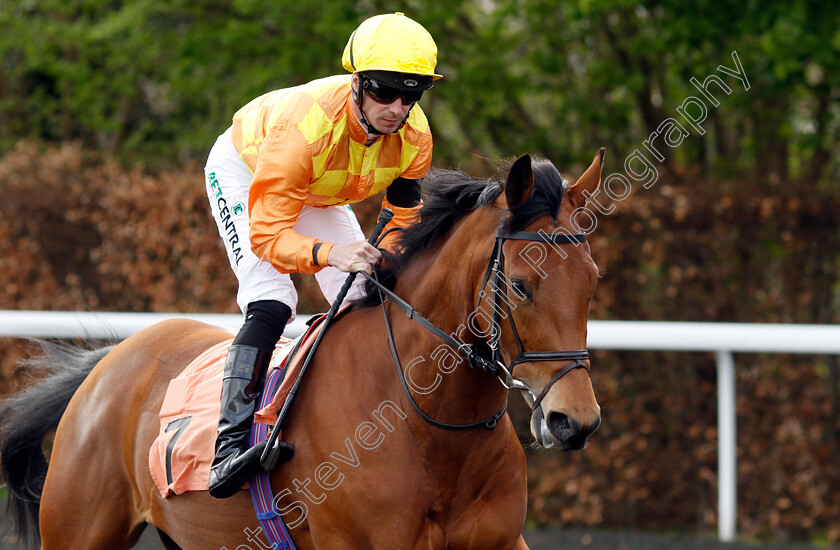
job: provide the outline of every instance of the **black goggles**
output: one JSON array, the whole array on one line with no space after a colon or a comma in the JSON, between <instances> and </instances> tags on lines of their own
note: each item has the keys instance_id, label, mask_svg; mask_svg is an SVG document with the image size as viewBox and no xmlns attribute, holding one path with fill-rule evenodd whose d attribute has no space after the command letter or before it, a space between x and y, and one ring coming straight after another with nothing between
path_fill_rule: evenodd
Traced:
<instances>
[{"instance_id":1,"label":"black goggles","mask_svg":"<svg viewBox=\"0 0 840 550\"><path fill-rule=\"evenodd\" d=\"M424 90L406 90L390 86L368 77L363 77L362 82L362 87L369 97L378 103L383 104L392 104L397 98L401 98L405 104L412 104L417 102L421 99Z\"/></svg>"}]
</instances>

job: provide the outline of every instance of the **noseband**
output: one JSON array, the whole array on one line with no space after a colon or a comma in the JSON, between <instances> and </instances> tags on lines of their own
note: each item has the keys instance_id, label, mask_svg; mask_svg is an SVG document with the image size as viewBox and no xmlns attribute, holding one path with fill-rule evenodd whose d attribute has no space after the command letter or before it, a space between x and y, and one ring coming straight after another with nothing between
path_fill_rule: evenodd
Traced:
<instances>
[{"instance_id":1,"label":"noseband","mask_svg":"<svg viewBox=\"0 0 840 550\"><path fill-rule=\"evenodd\" d=\"M423 412L411 394L397 351L385 302L386 296L411 319L417 322L465 357L473 369L480 369L499 378L505 389L516 389L524 392L534 412L557 381L576 368L583 368L589 371L589 365L585 362L589 357L588 350L526 352L514 322L504 280L504 256L503 245L506 240L520 240L558 244L579 243L587 241L585 234L550 234L543 232L505 232L503 228L505 215L503 214L495 239L495 246L487 266L478 297L479 306L485 294L485 290L489 282L492 294L493 320L490 328L491 338L487 344L490 350L490 359L486 358L470 344L458 340L423 317L409 304L378 281L375 272L373 276L361 272L378 290L386 324L386 331L394 360L404 390L413 408L421 418L433 426L450 430L464 430L481 427L493 430L508 408L507 399L501 410L486 419L466 424L450 424L436 421ZM534 397L527 385L513 376L513 370L520 363L538 361L574 361L554 375L538 396ZM498 343L501 334L493 334L494 329L501 330L502 302L505 308L517 347L518 353L507 366L503 362Z\"/></svg>"}]
</instances>

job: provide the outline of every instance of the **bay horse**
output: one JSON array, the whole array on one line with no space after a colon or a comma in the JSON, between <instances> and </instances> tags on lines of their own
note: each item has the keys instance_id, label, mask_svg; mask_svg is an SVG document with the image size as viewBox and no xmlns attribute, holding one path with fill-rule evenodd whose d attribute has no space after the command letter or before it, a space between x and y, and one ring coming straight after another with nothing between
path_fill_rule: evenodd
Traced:
<instances>
[{"instance_id":1,"label":"bay horse","mask_svg":"<svg viewBox=\"0 0 840 550\"><path fill-rule=\"evenodd\" d=\"M377 288L367 302L355 304L327 330L283 427L283 439L297 446L294 458L270 472L276 503L298 549L528 549L521 535L527 511L525 454L505 409L510 385L521 388L530 402L537 401L531 420L531 432L538 446L578 450L600 423L600 412L591 383L585 346L588 311L599 272L572 216L600 186L603 148L584 174L570 187L551 162L520 156L501 180L475 181L458 172L441 172L426 179L426 198L418 222L400 235L400 251L387 257L377 271L387 291L385 324ZM247 490L221 501L200 490L162 499L151 478L148 465L149 448L159 431L159 412L167 384L204 350L233 336L224 330L189 320L171 320L154 325L109 348L94 350L52 346L53 356L35 360L49 371L39 382L4 401L0 414L2 464L20 534L34 536L38 524L42 550L113 550L133 547L146 525L155 526L166 549L205 550L269 548L259 531ZM456 350L444 344L434 330L415 322L420 318L461 342ZM48 466L43 450L44 437L57 425ZM413 306L420 317L402 316L395 295ZM483 368L470 368L469 354Z\"/></svg>"}]
</instances>

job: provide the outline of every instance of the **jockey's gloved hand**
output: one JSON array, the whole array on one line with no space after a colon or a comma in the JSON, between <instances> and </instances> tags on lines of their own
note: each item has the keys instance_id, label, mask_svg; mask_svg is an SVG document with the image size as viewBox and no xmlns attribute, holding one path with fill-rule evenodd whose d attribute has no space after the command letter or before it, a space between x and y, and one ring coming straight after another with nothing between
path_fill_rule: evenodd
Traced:
<instances>
[{"instance_id":1,"label":"jockey's gloved hand","mask_svg":"<svg viewBox=\"0 0 840 550\"><path fill-rule=\"evenodd\" d=\"M343 245L336 244L330 250L328 257L328 265L335 267L344 272L359 272L372 273L373 266L378 262L382 254L377 248L365 241L359 241L354 243Z\"/></svg>"}]
</instances>

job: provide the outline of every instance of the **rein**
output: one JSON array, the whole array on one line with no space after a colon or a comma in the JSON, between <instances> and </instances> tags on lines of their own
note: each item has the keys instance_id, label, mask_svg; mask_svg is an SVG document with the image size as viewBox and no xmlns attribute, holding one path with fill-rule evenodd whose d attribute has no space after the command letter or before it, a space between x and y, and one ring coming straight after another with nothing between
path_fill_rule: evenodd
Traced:
<instances>
[{"instance_id":1,"label":"rein","mask_svg":"<svg viewBox=\"0 0 840 550\"><path fill-rule=\"evenodd\" d=\"M389 344L403 389L413 409L425 421L435 427L450 430L467 430L484 426L488 430L494 429L508 408L508 399L498 412L482 420L465 424L451 424L438 421L424 413L412 395L397 351L385 302L386 296L410 319L415 321L464 356L472 368L479 369L499 377L501 383L507 389L517 389L526 393L529 398L533 396L526 384L513 376L513 370L519 363L539 361L574 361L555 374L531 404L532 411L536 410L553 385L568 373L577 368L584 368L589 372L589 365L585 362L589 357L588 350L526 352L514 322L509 302L504 300L507 315L518 349L517 356L506 366L503 361L498 345L498 336L487 343L491 351L491 359L484 358L472 344L461 342L435 325L416 311L414 307L379 282L375 272L373 276L361 272L379 291ZM492 293L493 309L493 327L500 327L504 272L504 258L503 245L505 240L521 240L559 244L586 242L585 234L549 234L542 232L503 232L504 213L495 237L496 242L486 270L478 298L480 305L488 282Z\"/></svg>"},{"instance_id":2,"label":"rein","mask_svg":"<svg viewBox=\"0 0 840 550\"><path fill-rule=\"evenodd\" d=\"M485 419L476 422L465 424L451 424L438 421L428 416L419 406L410 391L395 344L392 330L384 298L382 294L387 293L392 300L406 313L409 318L418 322L428 330L443 340L451 346L455 345L458 350L469 347L470 351L466 353L468 361L474 357L482 361L487 361L476 354L470 345L464 344L458 345L456 340L420 315L412 307L373 278L368 278L379 288L382 308L386 325L386 330L392 355L399 374L401 384L412 407L423 420L435 427L450 430L467 430L480 427L484 427L491 431L497 425L498 421L506 412L508 405L507 398L501 409L493 415ZM411 311L406 311L403 306L407 306Z\"/></svg>"}]
</instances>

